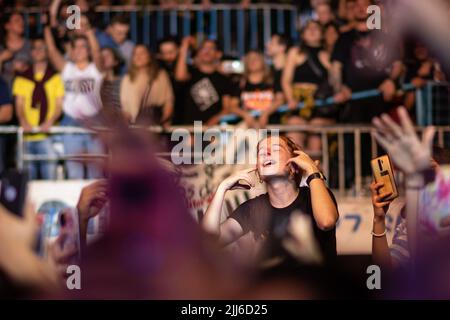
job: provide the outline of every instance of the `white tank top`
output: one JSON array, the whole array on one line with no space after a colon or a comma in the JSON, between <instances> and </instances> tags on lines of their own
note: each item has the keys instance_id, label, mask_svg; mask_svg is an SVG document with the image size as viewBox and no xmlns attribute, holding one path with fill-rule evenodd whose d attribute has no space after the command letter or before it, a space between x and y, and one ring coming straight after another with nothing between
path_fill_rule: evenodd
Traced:
<instances>
[{"instance_id":1,"label":"white tank top","mask_svg":"<svg viewBox=\"0 0 450 320\"><path fill-rule=\"evenodd\" d=\"M67 62L61 74L63 82L64 82L65 94L63 106L64 113L75 119L79 119L95 116L101 107L100 92L103 76L97 68L95 64L91 62L85 69L79 69L73 62Z\"/></svg>"}]
</instances>

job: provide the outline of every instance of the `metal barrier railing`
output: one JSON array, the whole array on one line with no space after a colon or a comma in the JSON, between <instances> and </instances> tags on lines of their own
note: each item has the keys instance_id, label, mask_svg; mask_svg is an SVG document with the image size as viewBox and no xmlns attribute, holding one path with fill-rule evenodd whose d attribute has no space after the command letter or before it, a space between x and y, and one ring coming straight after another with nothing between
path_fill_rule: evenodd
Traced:
<instances>
[{"instance_id":1,"label":"metal barrier railing","mask_svg":"<svg viewBox=\"0 0 450 320\"><path fill-rule=\"evenodd\" d=\"M381 96L381 91L377 89L372 89L368 90L352 93L350 101L355 101ZM319 99L314 101L314 107L321 107L328 106L332 105L336 103L333 97L329 97L325 99ZM229 114L222 117L220 121L223 122L228 122L235 121L240 118L233 114ZM415 90L415 86L412 84L406 84L402 86L402 91L408 91ZM283 105L278 108L277 113L283 113L287 112L291 110L287 105ZM253 110L249 112L253 117L260 116L261 112L257 110ZM297 110L304 108L305 104L302 102L297 105ZM424 112L421 108L420 112ZM419 114L416 115L419 117ZM418 108L417 112L419 112Z\"/></svg>"},{"instance_id":2,"label":"metal barrier railing","mask_svg":"<svg viewBox=\"0 0 450 320\"><path fill-rule=\"evenodd\" d=\"M446 82L440 82L428 81L423 88L416 90L416 112L418 124L422 126L433 124L445 125L450 124L450 83Z\"/></svg>"},{"instance_id":3,"label":"metal barrier railing","mask_svg":"<svg viewBox=\"0 0 450 320\"><path fill-rule=\"evenodd\" d=\"M244 8L238 4L217 4L211 5L206 8L202 5L181 5L174 8L163 8L155 5L135 6L96 6L95 11L103 27L108 24L114 14L124 13L130 16L130 38L136 42L142 42L154 49L158 40L169 35L181 37L197 33L199 41L206 37L218 40L224 49L224 54L242 56L249 49L264 49L264 45L270 38L273 33L280 33L288 35L295 43L298 39L297 24L297 7L293 5L281 4L251 4ZM46 9L35 7L24 9L26 29L26 36L30 34L30 21L34 21L38 35L43 32L43 27L41 23L41 17ZM233 34L232 30L239 30Z\"/></svg>"},{"instance_id":4,"label":"metal barrier railing","mask_svg":"<svg viewBox=\"0 0 450 320\"><path fill-rule=\"evenodd\" d=\"M350 188L346 184L347 170L353 170L353 183L352 196L358 196L362 194L363 188L363 165L369 163L363 163L368 154L363 155L362 144L362 137L367 137L373 127L367 126L350 125L342 126L278 125L271 125L266 128L269 130L279 130L280 133L290 133L294 132L311 133L320 135L322 143L321 161L324 174L332 180L337 178L337 183L333 188L339 190L339 195L343 197ZM0 134L17 134L17 168L23 168L25 163L31 161L50 161L65 160L73 156L71 155L59 155L56 157L51 157L44 155L32 155L24 153L24 133L22 127L10 126L2 126L0 129ZM93 130L89 130L77 127L52 127L48 133L51 134L91 134L98 130L111 130L104 127L93 128ZM175 126L168 128L164 128L157 126L150 126L148 127L133 127L147 130L152 133L159 134L164 132L169 133L181 128L191 132L199 129L192 126ZM444 147L444 133L450 133L450 126L438 126L436 139L439 146ZM370 136L370 159L374 158L379 155L379 149L376 142L372 136ZM213 128L224 132L237 127L236 126L224 125L220 125ZM337 154L332 154L329 147L332 140L337 144ZM354 143L354 153L348 153L348 142ZM167 152L158 154L163 157L170 157L170 153ZM425 127L417 127L416 130L420 133ZM337 164L337 170L331 170L332 163L335 169ZM108 155L100 155L99 153L98 157L107 157ZM351 159L352 167L347 164ZM32 133L40 132L37 128ZM401 175L399 174L399 179L401 182Z\"/></svg>"}]
</instances>

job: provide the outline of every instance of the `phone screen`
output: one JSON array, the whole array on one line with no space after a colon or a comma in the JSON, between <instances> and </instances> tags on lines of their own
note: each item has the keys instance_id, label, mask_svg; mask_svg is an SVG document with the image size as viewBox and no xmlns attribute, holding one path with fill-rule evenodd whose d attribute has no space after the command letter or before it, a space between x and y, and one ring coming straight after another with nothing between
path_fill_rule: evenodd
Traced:
<instances>
[{"instance_id":1,"label":"phone screen","mask_svg":"<svg viewBox=\"0 0 450 320\"><path fill-rule=\"evenodd\" d=\"M29 178L28 177L28 173L25 171L13 170L9 170L4 173L1 180L0 185L0 203L8 210L12 213L18 216L22 217L23 215L24 205L26 197L27 186Z\"/></svg>"}]
</instances>

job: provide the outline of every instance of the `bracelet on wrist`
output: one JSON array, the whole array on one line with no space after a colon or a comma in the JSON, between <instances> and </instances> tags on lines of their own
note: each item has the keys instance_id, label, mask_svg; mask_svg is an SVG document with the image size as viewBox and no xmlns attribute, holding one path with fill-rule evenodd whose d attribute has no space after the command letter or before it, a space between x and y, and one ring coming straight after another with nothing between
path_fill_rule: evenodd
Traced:
<instances>
[{"instance_id":1,"label":"bracelet on wrist","mask_svg":"<svg viewBox=\"0 0 450 320\"><path fill-rule=\"evenodd\" d=\"M371 231L372 236L377 237L382 237L386 235L387 231L385 228L384 232L382 232L381 234L373 233L375 232Z\"/></svg>"}]
</instances>

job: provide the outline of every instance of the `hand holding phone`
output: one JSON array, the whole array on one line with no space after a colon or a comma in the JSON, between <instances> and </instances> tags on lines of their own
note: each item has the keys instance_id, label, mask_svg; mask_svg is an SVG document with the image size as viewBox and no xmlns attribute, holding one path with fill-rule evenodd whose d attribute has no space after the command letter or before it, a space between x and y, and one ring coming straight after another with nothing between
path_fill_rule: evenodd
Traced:
<instances>
[{"instance_id":1,"label":"hand holding phone","mask_svg":"<svg viewBox=\"0 0 450 320\"><path fill-rule=\"evenodd\" d=\"M387 154L380 157L376 158L371 161L371 165L374 178L376 183L383 183L382 187L378 189L379 194L388 194L386 193L392 194L383 200L389 201L393 200L399 196L390 159Z\"/></svg>"}]
</instances>

